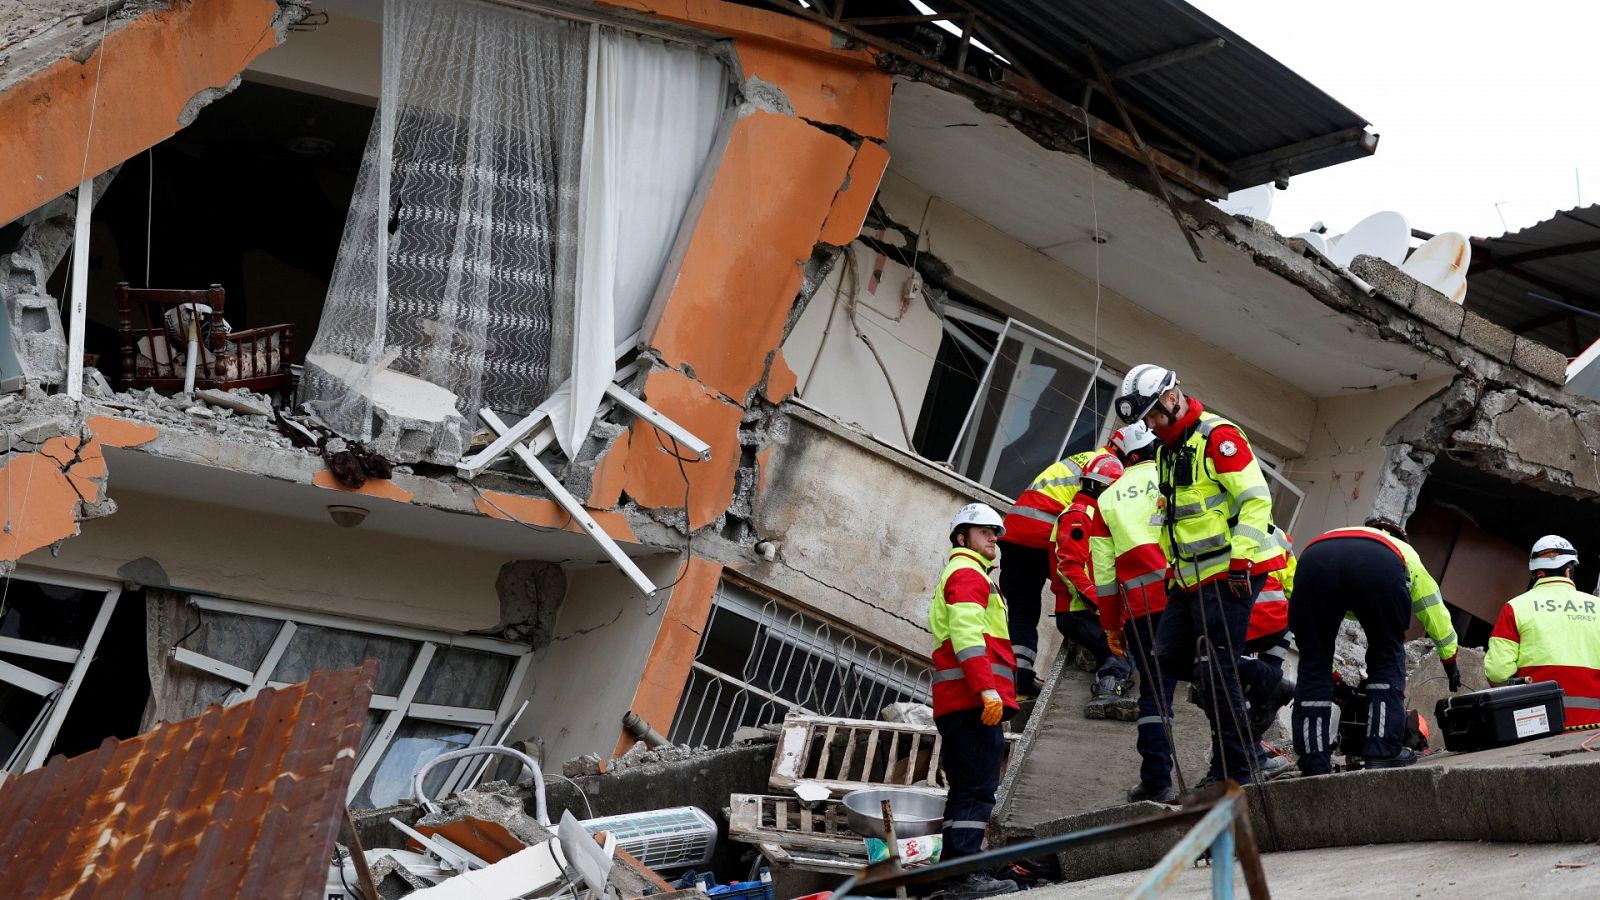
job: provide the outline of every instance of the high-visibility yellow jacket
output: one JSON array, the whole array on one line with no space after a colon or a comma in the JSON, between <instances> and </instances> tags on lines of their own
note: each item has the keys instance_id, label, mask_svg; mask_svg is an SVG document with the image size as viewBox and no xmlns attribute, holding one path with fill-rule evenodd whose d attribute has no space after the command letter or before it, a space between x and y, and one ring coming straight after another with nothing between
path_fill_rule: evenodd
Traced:
<instances>
[{"instance_id":1,"label":"high-visibility yellow jacket","mask_svg":"<svg viewBox=\"0 0 1600 900\"><path fill-rule=\"evenodd\" d=\"M1103 627L1109 630L1121 629L1125 621L1161 611L1166 606L1165 583L1168 571L1167 557L1161 546L1161 499L1155 462L1150 460L1128 467L1122 476L1101 494L1098 501L1099 513L1090 536L1090 546L1100 618Z\"/></svg>"},{"instance_id":2,"label":"high-visibility yellow jacket","mask_svg":"<svg viewBox=\"0 0 1600 900\"><path fill-rule=\"evenodd\" d=\"M1092 450L1072 455L1052 464L1039 474L1021 494L1003 520L1006 541L1038 549L1050 548L1050 537L1055 521L1069 506L1080 488L1082 472L1092 458L1100 451Z\"/></svg>"},{"instance_id":3,"label":"high-visibility yellow jacket","mask_svg":"<svg viewBox=\"0 0 1600 900\"><path fill-rule=\"evenodd\" d=\"M1565 724L1570 725L1600 723L1600 600L1577 590L1570 579L1558 576L1541 577L1530 590L1510 600L1502 609L1490 637L1484 665L1485 676L1492 682L1504 682L1515 676L1525 676L1535 681L1555 681L1565 692Z\"/></svg>"},{"instance_id":4,"label":"high-visibility yellow jacket","mask_svg":"<svg viewBox=\"0 0 1600 900\"><path fill-rule=\"evenodd\" d=\"M1418 554L1408 543L1380 530L1364 526L1353 526L1333 530L1323 534L1306 545L1308 549L1321 541L1333 539L1370 539L1386 545L1401 558L1407 572L1408 587L1413 612L1435 644L1440 659L1450 659L1457 654L1457 637L1436 582L1423 565Z\"/></svg>"},{"instance_id":5,"label":"high-visibility yellow jacket","mask_svg":"<svg viewBox=\"0 0 1600 900\"><path fill-rule=\"evenodd\" d=\"M1204 411L1199 401L1190 398L1190 409L1179 423L1161 431L1156 457L1163 493L1170 489L1161 538L1177 584L1187 590L1228 575L1231 569L1241 569L1257 575L1284 568L1283 552L1268 535L1272 520L1270 489L1242 431L1230 421Z\"/></svg>"},{"instance_id":6,"label":"high-visibility yellow jacket","mask_svg":"<svg viewBox=\"0 0 1600 900\"><path fill-rule=\"evenodd\" d=\"M929 628L936 645L932 656L935 666L932 688L934 716L982 705L979 694L985 689L996 689L1006 706L1017 708L1015 693L1015 660L1010 642L1005 600L988 575L993 563L971 548L955 547L951 550L929 608Z\"/></svg>"}]
</instances>

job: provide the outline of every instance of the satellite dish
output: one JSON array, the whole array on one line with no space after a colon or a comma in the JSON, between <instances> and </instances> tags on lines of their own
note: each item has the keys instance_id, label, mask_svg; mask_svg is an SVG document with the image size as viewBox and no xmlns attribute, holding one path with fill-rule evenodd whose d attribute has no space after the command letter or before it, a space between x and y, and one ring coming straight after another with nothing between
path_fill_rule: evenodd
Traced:
<instances>
[{"instance_id":1,"label":"satellite dish","mask_svg":"<svg viewBox=\"0 0 1600 900\"><path fill-rule=\"evenodd\" d=\"M1325 257L1329 251L1329 244L1325 236L1316 232L1307 231L1293 236L1304 241L1310 247Z\"/></svg>"},{"instance_id":2,"label":"satellite dish","mask_svg":"<svg viewBox=\"0 0 1600 900\"><path fill-rule=\"evenodd\" d=\"M1269 217L1273 203L1274 188L1270 183L1232 192L1225 199L1212 201L1213 205L1230 215L1245 215L1265 222Z\"/></svg>"},{"instance_id":3,"label":"satellite dish","mask_svg":"<svg viewBox=\"0 0 1600 900\"><path fill-rule=\"evenodd\" d=\"M1401 267L1405 273L1438 291L1457 304L1463 303L1467 287L1467 273L1471 257L1470 243L1464 235L1452 231L1435 235L1414 251Z\"/></svg>"},{"instance_id":4,"label":"satellite dish","mask_svg":"<svg viewBox=\"0 0 1600 900\"><path fill-rule=\"evenodd\" d=\"M1336 265L1347 266L1357 255L1368 255L1377 257L1397 266L1403 262L1410 245L1411 229L1405 217L1398 212L1386 211L1372 214L1359 222L1335 242L1330 242L1329 257Z\"/></svg>"}]
</instances>

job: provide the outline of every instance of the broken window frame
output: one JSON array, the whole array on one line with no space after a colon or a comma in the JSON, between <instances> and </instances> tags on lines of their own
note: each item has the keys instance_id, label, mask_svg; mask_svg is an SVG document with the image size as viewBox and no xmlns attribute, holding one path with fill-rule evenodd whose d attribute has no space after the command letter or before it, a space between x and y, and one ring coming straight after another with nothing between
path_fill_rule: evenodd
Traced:
<instances>
[{"instance_id":1,"label":"broken window frame","mask_svg":"<svg viewBox=\"0 0 1600 900\"><path fill-rule=\"evenodd\" d=\"M289 684L269 679L283 657L296 630L305 625L352 633L392 637L416 642L418 646L398 695L373 694L368 709L384 714L374 737L365 742L347 792L347 803L359 796L407 719L450 725L476 726L468 747L480 747L502 737L531 664L532 650L526 646L479 636L451 634L406 626L390 625L307 611L283 609L223 598L190 596L190 604L204 611L281 621L279 630L254 672L177 645L169 650L170 659L232 681L241 686L223 704L230 705L254 698L264 687L282 688ZM514 660L505 686L495 709L420 703L414 699L439 650L459 648L509 657ZM439 799L464 786L474 760L468 758L459 760L432 796Z\"/></svg>"},{"instance_id":2,"label":"broken window frame","mask_svg":"<svg viewBox=\"0 0 1600 900\"><path fill-rule=\"evenodd\" d=\"M876 640L865 633L841 625L743 579L728 576L720 581L668 733L674 742L700 746L714 736L725 747L749 710L757 708L756 726L780 722L789 713L877 718L884 704L906 701L931 703L932 666L925 660ZM704 661L720 614L733 615L754 625L753 640L738 672L725 672ZM803 688L804 696L787 697L753 683L766 666L778 677L766 681L782 686L798 664L801 676L812 675L812 681ZM824 677L837 692L829 709L815 710L805 704L818 696L817 671L825 664L832 668ZM724 710L718 701L729 690L733 694Z\"/></svg>"},{"instance_id":3,"label":"broken window frame","mask_svg":"<svg viewBox=\"0 0 1600 900\"><path fill-rule=\"evenodd\" d=\"M0 661L0 680L46 699L45 703L5 764L4 772L15 773L37 770L46 761L97 650L123 589L121 584L64 574L38 572L30 569L19 569L7 577L17 580L103 593L100 607L80 649L0 636L0 652L71 665L72 669L65 681L59 683L9 662Z\"/></svg>"},{"instance_id":4,"label":"broken window frame","mask_svg":"<svg viewBox=\"0 0 1600 900\"><path fill-rule=\"evenodd\" d=\"M1102 359L1014 318L1007 318L1001 330L972 402L946 462L957 472L986 487L991 485L998 470L1000 452L1005 448L992 445L988 448L985 461L977 474L967 474L973 448L966 445L979 410L991 388L1000 348L1015 334L1026 349L1017 362L1012 389L1017 375L1025 371L1039 345L1054 351L1066 361L1079 363L1086 371L1088 376L1071 419L1061 436L1061 440L1052 462L1060 458L1104 368ZM1009 389L1003 393L1006 399L995 425L997 433L1016 408L1018 397L1014 390Z\"/></svg>"},{"instance_id":5,"label":"broken window frame","mask_svg":"<svg viewBox=\"0 0 1600 900\"><path fill-rule=\"evenodd\" d=\"M1299 516L1304 506L1305 492L1281 473L1282 464L1274 458L1255 450L1261 468L1269 482L1269 489L1272 493L1274 519L1277 526L1292 536ZM1281 497L1278 493L1280 488L1294 497L1293 511L1285 521L1281 514L1282 510Z\"/></svg>"}]
</instances>

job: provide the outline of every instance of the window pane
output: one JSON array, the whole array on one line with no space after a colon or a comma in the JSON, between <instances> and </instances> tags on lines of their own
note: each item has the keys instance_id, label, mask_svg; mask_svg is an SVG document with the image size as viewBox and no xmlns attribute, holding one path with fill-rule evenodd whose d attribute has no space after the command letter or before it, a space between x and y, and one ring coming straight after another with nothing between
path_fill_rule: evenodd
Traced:
<instances>
[{"instance_id":1,"label":"window pane","mask_svg":"<svg viewBox=\"0 0 1600 900\"><path fill-rule=\"evenodd\" d=\"M439 705L491 709L498 707L501 698L507 688L514 660L508 656L454 647L440 647L436 652L421 682L414 702Z\"/></svg>"},{"instance_id":2,"label":"window pane","mask_svg":"<svg viewBox=\"0 0 1600 900\"><path fill-rule=\"evenodd\" d=\"M283 623L272 619L198 609L199 629L180 643L194 651L253 672L259 667Z\"/></svg>"},{"instance_id":3,"label":"window pane","mask_svg":"<svg viewBox=\"0 0 1600 900\"><path fill-rule=\"evenodd\" d=\"M1100 435L1105 426L1106 416L1110 413L1117 387L1097 379L1086 403L1068 439L1063 455L1069 455L1094 449L1100 446Z\"/></svg>"},{"instance_id":4,"label":"window pane","mask_svg":"<svg viewBox=\"0 0 1600 900\"><path fill-rule=\"evenodd\" d=\"M1013 329L1001 343L989 383L978 397L979 406L961 463L962 473L1014 498L1037 474L1058 458L1089 383L1092 363Z\"/></svg>"},{"instance_id":5,"label":"window pane","mask_svg":"<svg viewBox=\"0 0 1600 900\"><path fill-rule=\"evenodd\" d=\"M379 670L374 692L383 695L398 696L408 674L418 646L416 642L394 637L339 630L318 626L300 625L296 631L270 680L293 683L306 679L313 670L333 671L360 666L369 657L377 659Z\"/></svg>"},{"instance_id":6,"label":"window pane","mask_svg":"<svg viewBox=\"0 0 1600 900\"><path fill-rule=\"evenodd\" d=\"M0 587L4 591L3 612L0 616L0 635L59 646L81 648L101 607L105 592L83 590L30 581L11 576Z\"/></svg>"},{"instance_id":7,"label":"window pane","mask_svg":"<svg viewBox=\"0 0 1600 900\"><path fill-rule=\"evenodd\" d=\"M417 770L430 760L445 752L469 746L475 734L475 728L406 719L401 725L377 766L352 803L352 807L377 808L411 798L411 781ZM453 764L443 764L435 769L424 781L424 790L430 797L441 789L453 768Z\"/></svg>"}]
</instances>

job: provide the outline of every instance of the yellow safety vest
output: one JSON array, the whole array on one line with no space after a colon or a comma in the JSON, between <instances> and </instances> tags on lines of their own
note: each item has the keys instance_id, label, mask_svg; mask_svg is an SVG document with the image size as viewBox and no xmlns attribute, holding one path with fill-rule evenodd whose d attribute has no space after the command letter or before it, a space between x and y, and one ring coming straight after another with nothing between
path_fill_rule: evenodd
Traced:
<instances>
[{"instance_id":1,"label":"yellow safety vest","mask_svg":"<svg viewBox=\"0 0 1600 900\"><path fill-rule=\"evenodd\" d=\"M937 649L948 639L957 657L964 658L967 652L977 647L987 653L986 634L1009 641L1006 602L988 575L993 563L969 548L958 547L951 550L929 608L929 628ZM945 603L945 587L950 577L961 568L975 569L990 583L987 606L982 608L972 603Z\"/></svg>"},{"instance_id":2,"label":"yellow safety vest","mask_svg":"<svg viewBox=\"0 0 1600 900\"><path fill-rule=\"evenodd\" d=\"M1505 682L1520 670L1548 666L1593 669L1600 669L1600 598L1578 591L1570 579L1557 576L1542 578L1528 591L1509 601L1516 628L1517 640L1491 635L1484 665L1485 676L1492 682Z\"/></svg>"},{"instance_id":3,"label":"yellow safety vest","mask_svg":"<svg viewBox=\"0 0 1600 900\"><path fill-rule=\"evenodd\" d=\"M1081 478L1083 470L1099 451L1085 451L1055 462L1041 472L1017 498L1009 513L1036 519L1053 525L1055 518L1072 502L1081 486ZM1046 509L1034 498L1029 497L1030 493L1041 495L1058 504L1060 508Z\"/></svg>"},{"instance_id":4,"label":"yellow safety vest","mask_svg":"<svg viewBox=\"0 0 1600 900\"><path fill-rule=\"evenodd\" d=\"M1154 460L1148 460L1127 468L1121 478L1103 492L1099 499L1099 511L1108 535L1095 534L1090 541L1097 591L1102 598L1118 594L1117 558L1137 547L1161 545L1162 525L1158 471ZM1124 586L1131 590L1164 579L1167 573L1162 569L1137 576Z\"/></svg>"},{"instance_id":5,"label":"yellow safety vest","mask_svg":"<svg viewBox=\"0 0 1600 900\"><path fill-rule=\"evenodd\" d=\"M1162 546L1172 564L1176 581L1187 590L1228 571L1231 558L1259 563L1276 557L1280 551L1267 534L1272 521L1270 490L1257 462L1253 460L1240 472L1218 473L1211 464L1206 450L1211 433L1218 427L1235 423L1204 411L1182 447L1174 449L1158 443L1156 459L1162 484L1173 488L1161 536ZM1187 458L1187 472L1178 472Z\"/></svg>"}]
</instances>

